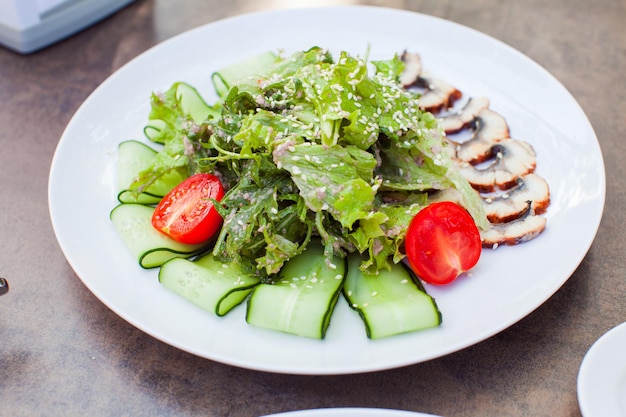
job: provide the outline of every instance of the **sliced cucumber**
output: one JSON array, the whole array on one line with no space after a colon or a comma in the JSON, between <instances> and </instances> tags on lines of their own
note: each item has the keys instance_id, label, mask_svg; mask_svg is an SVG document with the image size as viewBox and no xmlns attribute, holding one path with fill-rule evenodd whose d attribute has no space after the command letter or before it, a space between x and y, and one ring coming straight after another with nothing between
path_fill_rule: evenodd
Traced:
<instances>
[{"instance_id":1,"label":"sliced cucumber","mask_svg":"<svg viewBox=\"0 0 626 417\"><path fill-rule=\"evenodd\" d=\"M133 182L139 173L151 166L152 163L157 154L157 151L144 143L134 140L128 140L119 144L118 149L117 180L119 193L118 200L122 203L156 204L173 188L183 180L185 179L185 174L178 170L173 170L160 177L157 181L152 184L143 192L139 194L128 190L129 185Z\"/></svg>"},{"instance_id":2,"label":"sliced cucumber","mask_svg":"<svg viewBox=\"0 0 626 417\"><path fill-rule=\"evenodd\" d=\"M179 82L177 86L177 96L180 101L183 112L191 117L195 123L200 124L206 121L209 116L212 115L218 116L217 110L207 104L196 88L184 82Z\"/></svg>"},{"instance_id":3,"label":"sliced cucumber","mask_svg":"<svg viewBox=\"0 0 626 417\"><path fill-rule=\"evenodd\" d=\"M178 258L169 260L162 265L159 272L159 281L167 288L182 296L203 309L214 313L219 316L224 316L233 308L241 303L259 282L259 278L246 273L237 264L231 263L226 264L215 259L211 254L207 254L194 261Z\"/></svg>"},{"instance_id":4,"label":"sliced cucumber","mask_svg":"<svg viewBox=\"0 0 626 417\"><path fill-rule=\"evenodd\" d=\"M277 57L273 52L267 52L225 68L213 73L211 77L216 93L221 97L225 96L233 85L243 84L244 85L250 84L249 77L265 74L276 61Z\"/></svg>"},{"instance_id":5,"label":"sliced cucumber","mask_svg":"<svg viewBox=\"0 0 626 417\"><path fill-rule=\"evenodd\" d=\"M246 320L251 325L311 338L320 339L324 338L328 327L345 278L345 263L343 259L337 258L333 259L334 267L327 265L322 246L312 241L303 253L287 261L272 284L259 284L253 291L248 301Z\"/></svg>"},{"instance_id":6,"label":"sliced cucumber","mask_svg":"<svg viewBox=\"0 0 626 417\"><path fill-rule=\"evenodd\" d=\"M128 140L120 143L118 146L117 179L117 186L118 190L126 189L135 178L138 173L150 165L158 151L143 143L135 140Z\"/></svg>"},{"instance_id":7,"label":"sliced cucumber","mask_svg":"<svg viewBox=\"0 0 626 417\"><path fill-rule=\"evenodd\" d=\"M157 143L163 143L164 141L161 135L167 125L163 120L159 119L150 119L146 124L143 130L145 136L150 140Z\"/></svg>"},{"instance_id":8,"label":"sliced cucumber","mask_svg":"<svg viewBox=\"0 0 626 417\"><path fill-rule=\"evenodd\" d=\"M190 245L177 242L154 229L151 224L151 219L154 208L140 204L131 203L118 205L111 211L110 216L112 223L131 252L138 260L141 267L146 268L154 268L173 258L187 258L202 252L206 245L204 244Z\"/></svg>"},{"instance_id":9,"label":"sliced cucumber","mask_svg":"<svg viewBox=\"0 0 626 417\"><path fill-rule=\"evenodd\" d=\"M357 255L349 255L348 260L348 270L343 292L351 307L358 312L364 322L367 336L371 339L378 339L390 336L438 326L442 323L442 317L434 299L425 292L424 288L404 264L393 264L392 269L379 271L378 275L367 274L360 270L361 258Z\"/></svg>"}]
</instances>

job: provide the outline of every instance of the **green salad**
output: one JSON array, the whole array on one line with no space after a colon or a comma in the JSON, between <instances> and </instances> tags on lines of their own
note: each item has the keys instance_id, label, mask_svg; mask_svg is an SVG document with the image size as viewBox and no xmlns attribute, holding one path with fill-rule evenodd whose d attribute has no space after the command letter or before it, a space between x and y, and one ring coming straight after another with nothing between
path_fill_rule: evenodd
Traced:
<instances>
[{"instance_id":1,"label":"green salad","mask_svg":"<svg viewBox=\"0 0 626 417\"><path fill-rule=\"evenodd\" d=\"M402 244L408 223L427 202L428 192L453 187L462 192L465 206L479 225L485 223L479 197L457 170L434 115L418 109L418 93L403 88L397 81L404 65L398 56L385 60L370 62L342 51L335 60L326 49L315 48L285 56L268 53L214 73L212 77L219 100L211 106L187 105L181 97L181 83L176 83L163 94L153 94L150 125L145 130L151 139L164 145L153 164L142 172L128 188L140 192L174 171L188 175L195 172L210 172L219 176L228 192L217 207L224 221L212 253L219 259L243 264L265 276L277 273L285 262L305 249L312 236L321 236L327 257L355 252L367 254L361 266L369 271L386 269L403 258Z\"/></svg>"},{"instance_id":2,"label":"green salad","mask_svg":"<svg viewBox=\"0 0 626 417\"><path fill-rule=\"evenodd\" d=\"M463 206L480 228L487 224L480 197L458 171L450 143L445 138L435 116L418 108L419 92L404 88L398 81L405 65L397 55L387 60L369 61L342 51L336 58L326 49L316 47L291 54L265 53L211 74L217 100L210 105L193 86L181 81L173 84L165 93L152 93L149 120L144 131L157 150L131 140L120 145L120 203L110 214L120 234L145 268L160 267L159 282L220 317L248 298L247 322L253 325L323 339L340 293L363 319L371 339L440 325L442 315L413 272L403 266L407 228L417 213L429 204L429 192L456 188ZM220 199L211 200L222 224L209 242L185 246L152 229L150 222L156 206L177 183L206 172L219 179L224 191Z\"/></svg>"}]
</instances>

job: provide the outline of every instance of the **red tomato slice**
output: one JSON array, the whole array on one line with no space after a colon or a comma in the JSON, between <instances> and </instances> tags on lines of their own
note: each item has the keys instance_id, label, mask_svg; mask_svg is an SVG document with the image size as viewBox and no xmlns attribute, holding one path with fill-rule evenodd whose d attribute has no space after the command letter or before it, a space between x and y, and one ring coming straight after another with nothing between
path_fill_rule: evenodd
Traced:
<instances>
[{"instance_id":1,"label":"red tomato slice","mask_svg":"<svg viewBox=\"0 0 626 417\"><path fill-rule=\"evenodd\" d=\"M154 228L167 235L178 242L189 244L198 244L208 240L217 232L223 220L215 208L211 199L218 201L224 196L224 190L222 184L216 176L206 173L198 173L186 179L168 193L157 206L152 217L152 224Z\"/></svg>"},{"instance_id":2,"label":"red tomato slice","mask_svg":"<svg viewBox=\"0 0 626 417\"><path fill-rule=\"evenodd\" d=\"M410 265L416 274L426 282L433 284L447 284L456 279L459 275L475 266L479 259L482 249L482 245L479 231L472 217L464 208L453 202L436 202L419 211L413 219L408 228L405 240L405 251Z\"/></svg>"}]
</instances>

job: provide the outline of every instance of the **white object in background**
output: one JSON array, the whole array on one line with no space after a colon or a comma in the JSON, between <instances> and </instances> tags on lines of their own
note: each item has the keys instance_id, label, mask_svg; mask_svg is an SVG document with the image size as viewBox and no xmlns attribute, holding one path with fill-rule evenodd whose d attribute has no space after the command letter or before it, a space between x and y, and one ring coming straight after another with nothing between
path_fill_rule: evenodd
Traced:
<instances>
[{"instance_id":1,"label":"white object in background","mask_svg":"<svg viewBox=\"0 0 626 417\"><path fill-rule=\"evenodd\" d=\"M132 2L134 0L0 0L0 45L4 46L24 54L33 52L67 37L93 24Z\"/></svg>"},{"instance_id":2,"label":"white object in background","mask_svg":"<svg viewBox=\"0 0 626 417\"><path fill-rule=\"evenodd\" d=\"M626 322L613 328L599 338L591 347L582 361L577 382L579 406L584 417L626 417Z\"/></svg>"}]
</instances>

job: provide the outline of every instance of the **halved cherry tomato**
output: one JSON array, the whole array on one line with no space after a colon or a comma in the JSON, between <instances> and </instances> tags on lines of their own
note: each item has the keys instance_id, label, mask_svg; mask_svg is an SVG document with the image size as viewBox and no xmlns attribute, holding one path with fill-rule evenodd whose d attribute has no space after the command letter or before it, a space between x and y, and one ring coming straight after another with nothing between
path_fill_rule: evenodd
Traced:
<instances>
[{"instance_id":1,"label":"halved cherry tomato","mask_svg":"<svg viewBox=\"0 0 626 417\"><path fill-rule=\"evenodd\" d=\"M152 217L152 226L180 243L195 244L207 241L217 232L223 220L215 208L211 199L220 201L224 194L223 186L216 176L206 173L200 173L191 176L179 184L166 195L157 206Z\"/></svg>"},{"instance_id":2,"label":"halved cherry tomato","mask_svg":"<svg viewBox=\"0 0 626 417\"><path fill-rule=\"evenodd\" d=\"M433 203L418 212L409 225L405 240L405 251L410 265L416 274L426 282L433 284L447 284L456 279L459 275L475 266L479 260L482 248L480 233L471 215L462 207L455 203L446 201Z\"/></svg>"}]
</instances>

